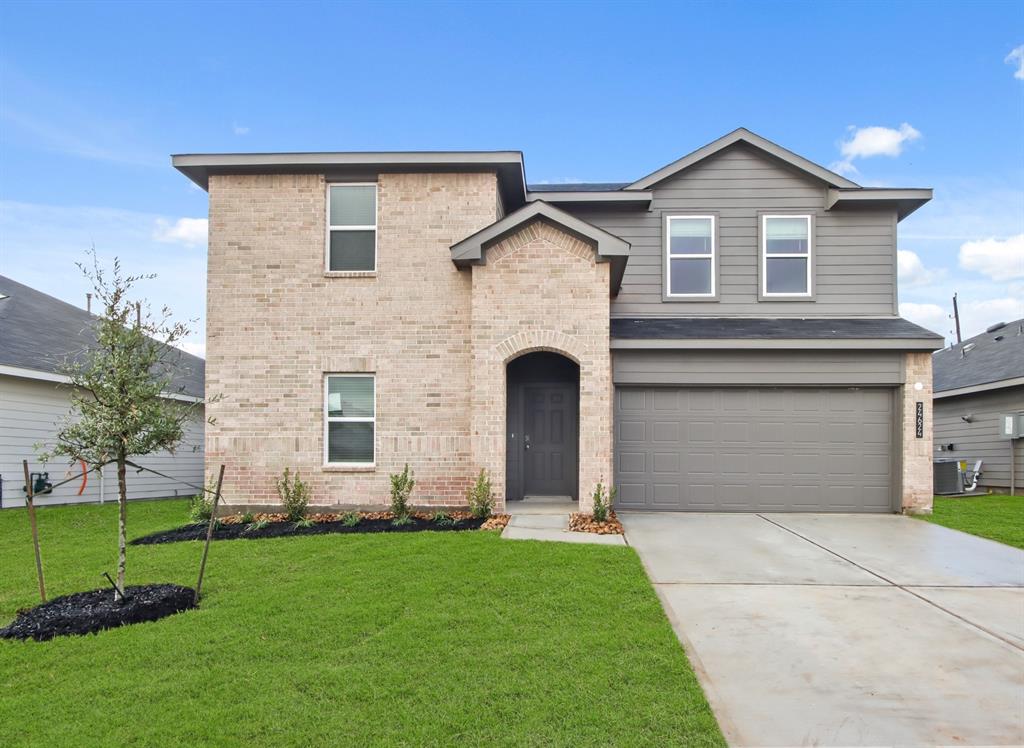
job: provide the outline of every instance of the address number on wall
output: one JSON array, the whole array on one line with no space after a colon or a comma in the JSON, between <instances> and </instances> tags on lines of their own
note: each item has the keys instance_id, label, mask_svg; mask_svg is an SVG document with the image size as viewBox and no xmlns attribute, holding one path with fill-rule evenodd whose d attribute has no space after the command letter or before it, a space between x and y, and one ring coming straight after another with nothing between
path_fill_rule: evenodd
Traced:
<instances>
[{"instance_id":1,"label":"address number on wall","mask_svg":"<svg viewBox=\"0 0 1024 748\"><path fill-rule=\"evenodd\" d=\"M923 402L919 401L916 404L916 438L923 438L924 434L924 411Z\"/></svg>"}]
</instances>

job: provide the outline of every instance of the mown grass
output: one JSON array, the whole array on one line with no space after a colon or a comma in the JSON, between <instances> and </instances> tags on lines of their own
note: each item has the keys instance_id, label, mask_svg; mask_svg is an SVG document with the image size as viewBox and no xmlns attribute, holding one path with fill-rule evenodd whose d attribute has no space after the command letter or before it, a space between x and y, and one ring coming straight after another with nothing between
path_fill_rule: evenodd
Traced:
<instances>
[{"instance_id":1,"label":"mown grass","mask_svg":"<svg viewBox=\"0 0 1024 748\"><path fill-rule=\"evenodd\" d=\"M1024 496L1015 496L995 494L985 496L962 498L951 498L935 497L933 514L922 516L925 520L1024 549Z\"/></svg>"},{"instance_id":2,"label":"mown grass","mask_svg":"<svg viewBox=\"0 0 1024 748\"><path fill-rule=\"evenodd\" d=\"M721 745L723 740L699 686L632 549L501 540L495 532L304 536L272 540L215 542L212 546L201 608L156 622L42 643L0 641L0 741L1 745L533 745ZM52 507L38 512L50 597L101 586L100 572L115 568L115 506ZM0 621L36 602L36 583L26 511L0 511ZM129 584L164 581L194 586L201 543L129 547ZM186 511L184 501L131 504L129 508L130 538L182 523Z\"/></svg>"}]
</instances>

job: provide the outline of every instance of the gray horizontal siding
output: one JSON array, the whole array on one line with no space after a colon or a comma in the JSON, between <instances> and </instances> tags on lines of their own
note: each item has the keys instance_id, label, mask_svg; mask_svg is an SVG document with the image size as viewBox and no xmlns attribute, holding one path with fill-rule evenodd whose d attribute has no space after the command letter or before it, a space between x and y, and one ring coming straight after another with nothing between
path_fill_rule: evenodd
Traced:
<instances>
[{"instance_id":1,"label":"gray horizontal siding","mask_svg":"<svg viewBox=\"0 0 1024 748\"><path fill-rule=\"evenodd\" d=\"M70 410L70 388L59 384L4 376L0 376L0 472L2 476L3 508L24 505L22 460L28 459L33 472L49 471L52 483L80 473L80 468L70 466L64 458L59 458L44 466L39 462L35 445L40 443L45 449L52 448L57 427ZM175 454L164 452L133 460L140 464L171 476L169 480L146 472L138 473L131 468L128 473L129 499L189 496L196 492L184 483L202 484L204 423L201 409L187 425L184 440ZM37 505L108 501L117 501L116 467L109 465L104 469L103 496L100 492L100 476L96 473L89 473L86 489L81 496L77 495L81 483L74 481L38 498Z\"/></svg>"},{"instance_id":2,"label":"gray horizontal siding","mask_svg":"<svg viewBox=\"0 0 1024 748\"><path fill-rule=\"evenodd\" d=\"M978 459L984 459L983 474L980 486L1007 491L1009 486L1010 444L1008 440L998 438L998 416L1005 413L1024 412L1024 386L958 397L934 400L934 430L935 456L939 458L951 457L972 462ZM1014 440L1017 493L1024 493L1024 440ZM939 452L939 445L953 443L956 450ZM965 423L960 416L972 415L972 423Z\"/></svg>"},{"instance_id":3,"label":"gray horizontal siding","mask_svg":"<svg viewBox=\"0 0 1024 748\"><path fill-rule=\"evenodd\" d=\"M707 351L631 350L613 352L613 380L617 385L636 384L661 385L735 385L872 386L897 385L902 383L902 352L760 351Z\"/></svg>"},{"instance_id":4,"label":"gray horizontal siding","mask_svg":"<svg viewBox=\"0 0 1024 748\"><path fill-rule=\"evenodd\" d=\"M891 315L896 312L895 239L895 211L825 211L825 185L796 172L747 147L738 146L722 152L655 186L651 211L596 207L563 206L588 221L632 243L621 291L611 304L612 316L808 316L835 317ZM758 301L759 264L758 213L772 209L809 211L816 216L815 245L815 301ZM664 251L662 231L664 213L701 211L713 211L719 215L719 300L715 302L662 302Z\"/></svg>"}]
</instances>

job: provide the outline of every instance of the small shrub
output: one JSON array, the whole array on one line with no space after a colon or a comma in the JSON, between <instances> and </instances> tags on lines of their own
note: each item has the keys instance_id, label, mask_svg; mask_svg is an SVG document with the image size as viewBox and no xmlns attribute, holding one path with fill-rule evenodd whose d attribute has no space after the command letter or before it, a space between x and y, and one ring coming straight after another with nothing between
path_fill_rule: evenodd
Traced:
<instances>
[{"instance_id":1,"label":"small shrub","mask_svg":"<svg viewBox=\"0 0 1024 748\"><path fill-rule=\"evenodd\" d=\"M413 519L408 513L404 515L396 515L392 521L392 525L397 527L409 525L413 523Z\"/></svg>"},{"instance_id":2,"label":"small shrub","mask_svg":"<svg viewBox=\"0 0 1024 748\"><path fill-rule=\"evenodd\" d=\"M613 487L607 491L600 480L596 486L592 498L592 514L595 521L600 522L604 522L608 520L608 516L617 490Z\"/></svg>"},{"instance_id":3,"label":"small shrub","mask_svg":"<svg viewBox=\"0 0 1024 748\"><path fill-rule=\"evenodd\" d=\"M342 524L347 527L356 527L361 521L361 515L357 512L351 511L343 514L340 519Z\"/></svg>"},{"instance_id":4,"label":"small shrub","mask_svg":"<svg viewBox=\"0 0 1024 748\"><path fill-rule=\"evenodd\" d=\"M294 526L297 528L308 528L313 526L315 522L312 518L304 517L294 522Z\"/></svg>"},{"instance_id":5,"label":"small shrub","mask_svg":"<svg viewBox=\"0 0 1024 748\"><path fill-rule=\"evenodd\" d=\"M250 512L245 512L242 516L240 521L244 524L250 524L254 522L254 515Z\"/></svg>"},{"instance_id":6,"label":"small shrub","mask_svg":"<svg viewBox=\"0 0 1024 748\"><path fill-rule=\"evenodd\" d=\"M292 479L289 468L285 468L283 475L276 482L276 488L289 521L298 522L304 518L309 499L309 486L300 479L298 472Z\"/></svg>"},{"instance_id":7,"label":"small shrub","mask_svg":"<svg viewBox=\"0 0 1024 748\"><path fill-rule=\"evenodd\" d=\"M450 526L455 524L455 522L451 515L442 510L440 510L433 513L431 520L433 523L441 526Z\"/></svg>"},{"instance_id":8,"label":"small shrub","mask_svg":"<svg viewBox=\"0 0 1024 748\"><path fill-rule=\"evenodd\" d=\"M211 495L204 492L192 497L189 502L188 513L189 520L194 523L207 522L212 515L213 509L213 500Z\"/></svg>"},{"instance_id":9,"label":"small shrub","mask_svg":"<svg viewBox=\"0 0 1024 748\"><path fill-rule=\"evenodd\" d=\"M391 511L395 515L396 523L398 519L408 519L410 511L408 500L416 483L407 463L401 474L390 474L391 490ZM406 521L400 524L408 524Z\"/></svg>"},{"instance_id":10,"label":"small shrub","mask_svg":"<svg viewBox=\"0 0 1024 748\"><path fill-rule=\"evenodd\" d=\"M495 503L490 480L486 471L482 468L473 486L468 493L468 500L470 511L475 518L484 519L492 514Z\"/></svg>"}]
</instances>

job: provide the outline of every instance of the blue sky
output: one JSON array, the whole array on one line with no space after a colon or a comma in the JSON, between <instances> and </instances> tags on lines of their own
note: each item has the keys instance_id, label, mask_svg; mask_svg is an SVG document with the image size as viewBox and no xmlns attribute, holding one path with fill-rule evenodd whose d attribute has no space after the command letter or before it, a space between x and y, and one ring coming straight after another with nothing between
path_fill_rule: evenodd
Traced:
<instances>
[{"instance_id":1,"label":"blue sky","mask_svg":"<svg viewBox=\"0 0 1024 748\"><path fill-rule=\"evenodd\" d=\"M118 254L131 270L160 274L143 289L153 303L169 303L180 317L200 320L189 347L203 351L206 195L169 166L169 154L178 152L401 149L522 149L529 181L625 181L637 178L742 125L821 164L842 170L862 185L933 186L936 199L900 225L903 314L947 334L951 294L959 291L966 335L1002 319L1024 316L1024 4L1019 2L921 3L418 3L7 3L0 4L0 273L80 305L87 289L73 264L92 243L104 258Z\"/></svg>"}]
</instances>

